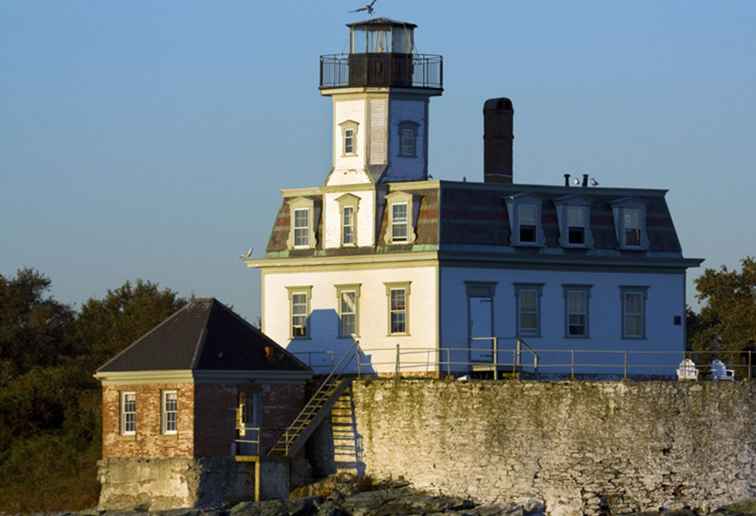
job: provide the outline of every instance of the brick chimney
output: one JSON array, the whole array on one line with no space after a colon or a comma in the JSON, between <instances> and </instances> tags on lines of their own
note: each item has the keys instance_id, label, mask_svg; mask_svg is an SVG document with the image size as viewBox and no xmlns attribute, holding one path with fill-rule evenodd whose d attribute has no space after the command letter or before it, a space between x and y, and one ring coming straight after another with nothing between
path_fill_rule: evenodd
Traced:
<instances>
[{"instance_id":1,"label":"brick chimney","mask_svg":"<svg viewBox=\"0 0 756 516\"><path fill-rule=\"evenodd\" d=\"M484 105L484 183L498 183L511 184L513 180L513 106L510 98L497 98L487 100Z\"/></svg>"}]
</instances>

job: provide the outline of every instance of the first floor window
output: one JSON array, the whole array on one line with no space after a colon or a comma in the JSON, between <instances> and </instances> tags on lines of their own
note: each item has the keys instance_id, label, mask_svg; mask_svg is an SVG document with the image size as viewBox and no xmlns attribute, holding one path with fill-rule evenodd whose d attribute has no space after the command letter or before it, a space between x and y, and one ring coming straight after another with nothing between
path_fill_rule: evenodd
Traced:
<instances>
[{"instance_id":1,"label":"first floor window","mask_svg":"<svg viewBox=\"0 0 756 516\"><path fill-rule=\"evenodd\" d=\"M641 246L641 233L640 210L635 208L625 208L623 211L623 221L624 243L625 246Z\"/></svg>"},{"instance_id":2,"label":"first floor window","mask_svg":"<svg viewBox=\"0 0 756 516\"><path fill-rule=\"evenodd\" d=\"M406 242L408 239L408 207L407 203L395 203L391 205L392 215L392 241L397 242Z\"/></svg>"},{"instance_id":3,"label":"first floor window","mask_svg":"<svg viewBox=\"0 0 756 516\"><path fill-rule=\"evenodd\" d=\"M162 411L163 433L166 434L175 434L177 431L177 417L178 413L177 408L177 391L164 391L162 394Z\"/></svg>"},{"instance_id":4,"label":"first floor window","mask_svg":"<svg viewBox=\"0 0 756 516\"><path fill-rule=\"evenodd\" d=\"M520 242L527 243L535 243L537 240L537 209L536 205L527 204L518 206L519 239Z\"/></svg>"},{"instance_id":5,"label":"first floor window","mask_svg":"<svg viewBox=\"0 0 756 516\"><path fill-rule=\"evenodd\" d=\"M585 208L581 206L567 206L568 243L574 245L581 245L585 244L585 228L586 224L585 217Z\"/></svg>"},{"instance_id":6,"label":"first floor window","mask_svg":"<svg viewBox=\"0 0 756 516\"><path fill-rule=\"evenodd\" d=\"M339 296L340 310L340 337L349 337L357 334L358 301L357 292L355 291L342 291Z\"/></svg>"},{"instance_id":7,"label":"first floor window","mask_svg":"<svg viewBox=\"0 0 756 516\"><path fill-rule=\"evenodd\" d=\"M291 295L291 336L294 338L304 338L308 336L308 294L305 292L296 292Z\"/></svg>"},{"instance_id":8,"label":"first floor window","mask_svg":"<svg viewBox=\"0 0 756 516\"><path fill-rule=\"evenodd\" d=\"M566 315L567 337L588 337L588 290L584 288L566 288L565 294L566 304Z\"/></svg>"},{"instance_id":9,"label":"first floor window","mask_svg":"<svg viewBox=\"0 0 756 516\"><path fill-rule=\"evenodd\" d=\"M517 313L518 323L518 335L525 336L540 336L540 289L536 287L522 286L517 288L518 314Z\"/></svg>"},{"instance_id":10,"label":"first floor window","mask_svg":"<svg viewBox=\"0 0 756 516\"><path fill-rule=\"evenodd\" d=\"M407 291L403 288L391 288L389 297L390 307L390 334L407 334Z\"/></svg>"},{"instance_id":11,"label":"first floor window","mask_svg":"<svg viewBox=\"0 0 756 516\"><path fill-rule=\"evenodd\" d=\"M623 338L645 338L645 300L646 294L645 289L622 289L622 296Z\"/></svg>"},{"instance_id":12,"label":"first floor window","mask_svg":"<svg viewBox=\"0 0 756 516\"><path fill-rule=\"evenodd\" d=\"M342 211L342 245L348 245L354 243L354 208L351 206L345 206Z\"/></svg>"},{"instance_id":13,"label":"first floor window","mask_svg":"<svg viewBox=\"0 0 756 516\"><path fill-rule=\"evenodd\" d=\"M310 210L305 208L306 209L294 209L294 247L309 247L310 219Z\"/></svg>"},{"instance_id":14,"label":"first floor window","mask_svg":"<svg viewBox=\"0 0 756 516\"><path fill-rule=\"evenodd\" d=\"M136 432L136 392L121 392L121 430L123 435L134 435Z\"/></svg>"}]
</instances>

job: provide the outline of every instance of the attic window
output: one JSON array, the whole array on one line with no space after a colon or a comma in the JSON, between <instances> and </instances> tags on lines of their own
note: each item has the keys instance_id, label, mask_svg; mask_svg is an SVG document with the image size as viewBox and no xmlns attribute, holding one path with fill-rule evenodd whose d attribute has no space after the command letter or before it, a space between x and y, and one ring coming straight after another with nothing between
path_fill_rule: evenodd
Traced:
<instances>
[{"instance_id":1,"label":"attic window","mask_svg":"<svg viewBox=\"0 0 756 516\"><path fill-rule=\"evenodd\" d=\"M406 242L408 238L408 234L407 227L408 223L407 214L407 203L396 203L391 206L392 214L392 242Z\"/></svg>"},{"instance_id":2,"label":"attic window","mask_svg":"<svg viewBox=\"0 0 756 516\"><path fill-rule=\"evenodd\" d=\"M568 243L571 245L584 245L586 240L585 237L586 229L585 218L585 208L581 206L568 206L567 209Z\"/></svg>"},{"instance_id":3,"label":"attic window","mask_svg":"<svg viewBox=\"0 0 756 516\"><path fill-rule=\"evenodd\" d=\"M536 205L524 204L518 207L519 233L519 241L522 243L537 243L537 209Z\"/></svg>"},{"instance_id":4,"label":"attic window","mask_svg":"<svg viewBox=\"0 0 756 516\"><path fill-rule=\"evenodd\" d=\"M641 245L641 221L640 210L636 208L623 208L623 222L624 244L626 246L630 246L637 247Z\"/></svg>"},{"instance_id":5,"label":"attic window","mask_svg":"<svg viewBox=\"0 0 756 516\"><path fill-rule=\"evenodd\" d=\"M288 249L310 249L316 247L316 239L314 229L316 217L316 212L314 202L311 198L303 197L289 200L290 218L290 229L287 244Z\"/></svg>"},{"instance_id":6,"label":"attic window","mask_svg":"<svg viewBox=\"0 0 756 516\"><path fill-rule=\"evenodd\" d=\"M310 211L306 208L294 209L294 247L309 247Z\"/></svg>"},{"instance_id":7,"label":"attic window","mask_svg":"<svg viewBox=\"0 0 756 516\"><path fill-rule=\"evenodd\" d=\"M411 244L415 242L416 237L415 230L413 226L413 214L418 206L414 205L412 193L400 191L395 191L386 196L387 207L386 208L387 221L385 235L384 239L387 244Z\"/></svg>"}]
</instances>

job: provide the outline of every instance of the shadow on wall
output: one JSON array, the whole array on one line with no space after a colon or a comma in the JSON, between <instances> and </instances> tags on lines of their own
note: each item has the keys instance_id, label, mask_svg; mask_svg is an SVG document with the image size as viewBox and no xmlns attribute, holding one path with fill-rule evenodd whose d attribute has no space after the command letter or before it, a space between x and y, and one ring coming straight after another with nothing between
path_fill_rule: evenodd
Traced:
<instances>
[{"instance_id":1,"label":"shadow on wall","mask_svg":"<svg viewBox=\"0 0 756 516\"><path fill-rule=\"evenodd\" d=\"M362 436L358 432L351 385L333 406L330 419L325 419L308 442L307 452L315 474L320 477L324 477L340 472L349 472L362 477L365 473L365 464L363 458Z\"/></svg>"},{"instance_id":2,"label":"shadow on wall","mask_svg":"<svg viewBox=\"0 0 756 516\"><path fill-rule=\"evenodd\" d=\"M360 348L359 336L340 337L339 333L341 322L339 314L333 309L326 310L314 310L307 321L308 331L308 338L293 338L288 341L287 350L313 369L317 374L327 374L347 355L357 349L359 354L341 368L340 373L355 374L359 372L363 374L370 374L376 372L370 363L370 356L363 353Z\"/></svg>"}]
</instances>

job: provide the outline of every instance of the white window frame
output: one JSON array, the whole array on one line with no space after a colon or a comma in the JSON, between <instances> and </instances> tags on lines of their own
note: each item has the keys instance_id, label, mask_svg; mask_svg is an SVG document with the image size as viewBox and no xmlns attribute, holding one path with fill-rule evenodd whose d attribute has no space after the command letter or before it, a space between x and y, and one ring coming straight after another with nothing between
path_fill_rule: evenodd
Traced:
<instances>
[{"instance_id":1,"label":"white window frame","mask_svg":"<svg viewBox=\"0 0 756 516\"><path fill-rule=\"evenodd\" d=\"M648 287L644 286L620 286L621 316L621 329L622 339L627 340L645 340L647 328L647 307ZM636 334L632 334L628 333L627 317L640 317L640 333ZM627 300L629 296L637 296L640 301L640 312L628 313L628 302Z\"/></svg>"},{"instance_id":2,"label":"white window frame","mask_svg":"<svg viewBox=\"0 0 756 516\"><path fill-rule=\"evenodd\" d=\"M385 209L386 226L384 240L386 244L405 245L414 243L416 239L416 235L414 227L415 211L414 199L410 192L399 191L395 191L387 195ZM406 220L402 221L400 224L406 227L406 239L400 239L398 240L394 238L394 206L398 206L403 204L406 205Z\"/></svg>"},{"instance_id":3,"label":"white window frame","mask_svg":"<svg viewBox=\"0 0 756 516\"><path fill-rule=\"evenodd\" d=\"M358 155L358 131L359 123L353 120L347 120L340 123L341 131L341 154L345 157L352 157ZM351 146L351 150L347 148Z\"/></svg>"},{"instance_id":4,"label":"white window frame","mask_svg":"<svg viewBox=\"0 0 756 516\"><path fill-rule=\"evenodd\" d=\"M312 198L304 197L298 197L288 201L290 213L290 225L287 246L289 250L312 249L316 247L316 237L314 229L315 225L315 220L318 215L315 208L315 203ZM307 226L297 225L296 213L307 210ZM297 230L306 232L306 243L297 242Z\"/></svg>"},{"instance_id":5,"label":"white window frame","mask_svg":"<svg viewBox=\"0 0 756 516\"><path fill-rule=\"evenodd\" d=\"M355 206L341 206L342 221L341 230L341 239L342 245L355 245ZM347 228L349 231L349 237L347 240ZM349 217L347 217L347 213L349 213Z\"/></svg>"},{"instance_id":6,"label":"white window frame","mask_svg":"<svg viewBox=\"0 0 756 516\"><path fill-rule=\"evenodd\" d=\"M350 193L346 193L336 199L339 211L339 242L342 247L358 247L358 230L360 197ZM352 238L350 242L346 241L344 237L345 233L345 210L351 209L351 232Z\"/></svg>"},{"instance_id":7,"label":"white window frame","mask_svg":"<svg viewBox=\"0 0 756 516\"><path fill-rule=\"evenodd\" d=\"M344 155L354 155L355 153L354 146L355 148L355 132L353 128L344 128Z\"/></svg>"},{"instance_id":8,"label":"white window frame","mask_svg":"<svg viewBox=\"0 0 756 516\"><path fill-rule=\"evenodd\" d=\"M615 227L617 244L619 249L634 251L644 251L649 249L650 245L647 227L647 208L645 202L641 199L629 197L617 200L611 203ZM628 244L626 237L626 216L628 210L637 210L637 218L639 234L639 240L638 244Z\"/></svg>"},{"instance_id":9,"label":"white window frame","mask_svg":"<svg viewBox=\"0 0 756 516\"><path fill-rule=\"evenodd\" d=\"M312 290L312 286L296 286L294 287L287 287L289 302L289 338L292 340L307 340L311 338L310 331L311 300ZM304 313L295 313L295 307L300 307L304 305ZM304 323L295 325L295 318L304 318ZM304 328L303 334L296 334L295 328ZM295 298L299 296L304 296L304 303L298 302Z\"/></svg>"},{"instance_id":10,"label":"white window frame","mask_svg":"<svg viewBox=\"0 0 756 516\"><path fill-rule=\"evenodd\" d=\"M391 213L391 240L395 243L406 243L409 239L409 206L407 202L395 202L390 205ZM400 207L404 207L405 214L403 219L397 219L395 209ZM404 236L397 237L396 229L403 227L404 229Z\"/></svg>"},{"instance_id":11,"label":"white window frame","mask_svg":"<svg viewBox=\"0 0 756 516\"><path fill-rule=\"evenodd\" d=\"M571 246L586 246L587 237L586 208L582 206L568 205L565 210L566 214L566 221L567 243ZM582 230L582 242L573 242L571 239L571 232L573 228L577 230ZM575 217L581 219L581 223L572 223L572 215L575 215Z\"/></svg>"},{"instance_id":12,"label":"white window frame","mask_svg":"<svg viewBox=\"0 0 756 516\"><path fill-rule=\"evenodd\" d=\"M311 210L308 208L293 208L294 217L293 221L294 241L294 248L309 248L310 246L309 236L311 225ZM306 222L305 226L297 225L297 213L306 213ZM304 243L298 243L298 232L303 232L304 236Z\"/></svg>"},{"instance_id":13,"label":"white window frame","mask_svg":"<svg viewBox=\"0 0 756 516\"><path fill-rule=\"evenodd\" d=\"M137 395L135 391L122 391L120 394L120 426L121 434L125 436L132 436L136 434L137 428ZM127 415L133 415L132 426L134 428L128 429L127 419ZM126 403L133 401L133 411L127 411ZM133 397L133 400L128 400L129 397Z\"/></svg>"},{"instance_id":14,"label":"white window frame","mask_svg":"<svg viewBox=\"0 0 756 516\"><path fill-rule=\"evenodd\" d=\"M541 337L541 332L542 322L541 303L543 284L529 284L523 283L521 284L515 284L514 288L516 300L516 332L517 336L526 337ZM535 311L524 313L522 305L522 295L526 292L535 294ZM535 329L523 329L522 322L523 315L535 314L536 325Z\"/></svg>"},{"instance_id":15,"label":"white window frame","mask_svg":"<svg viewBox=\"0 0 756 516\"><path fill-rule=\"evenodd\" d=\"M592 285L563 284L563 293L565 309L564 315L565 319L565 338L578 339L583 339L590 338L590 302ZM584 312L573 311L570 305L570 293L578 292L583 296ZM570 330L571 325L570 316L573 315L583 316L584 331L580 334L572 334Z\"/></svg>"},{"instance_id":16,"label":"white window frame","mask_svg":"<svg viewBox=\"0 0 756 516\"><path fill-rule=\"evenodd\" d=\"M359 337L360 331L359 327L360 321L360 308L361 284L350 284L348 285L336 285L337 295L337 310L339 317L339 326L338 330L339 338L345 339ZM354 294L354 312L344 312L344 306L342 302L343 295ZM354 319L353 333L345 333L344 328L344 316L352 316Z\"/></svg>"},{"instance_id":17,"label":"white window frame","mask_svg":"<svg viewBox=\"0 0 756 516\"><path fill-rule=\"evenodd\" d=\"M178 433L178 390L166 390L161 392L161 421L162 433L165 435L174 435ZM168 410L169 397L173 397L174 406L173 410ZM169 428L169 415L173 413L173 429Z\"/></svg>"},{"instance_id":18,"label":"white window frame","mask_svg":"<svg viewBox=\"0 0 756 516\"><path fill-rule=\"evenodd\" d=\"M542 247L544 244L544 237L542 221L542 200L536 196L528 195L520 197L516 196L509 196L505 198L510 225L510 237L511 245L515 246L530 247ZM521 240L521 229L522 223L520 214L521 208L528 206L533 208L535 212L535 228L534 241L525 241Z\"/></svg>"},{"instance_id":19,"label":"white window frame","mask_svg":"<svg viewBox=\"0 0 756 516\"><path fill-rule=\"evenodd\" d=\"M642 246L643 230L641 221L642 217L642 212L640 208L633 208L627 207L622 209L622 243L623 247L634 248L638 248ZM628 231L632 231L637 232L637 242L633 243L628 242ZM628 224L628 218L630 214L635 214L635 225Z\"/></svg>"},{"instance_id":20,"label":"white window frame","mask_svg":"<svg viewBox=\"0 0 756 516\"><path fill-rule=\"evenodd\" d=\"M410 336L410 316L411 282L392 282L385 284L387 299L387 335L392 336ZM404 331L394 331L392 316L399 313L404 313ZM398 292L400 291L404 293L404 309L394 309L392 292Z\"/></svg>"}]
</instances>

